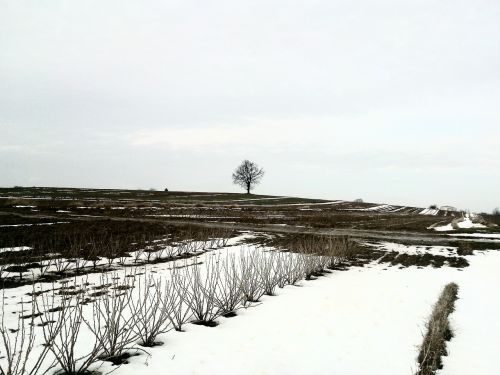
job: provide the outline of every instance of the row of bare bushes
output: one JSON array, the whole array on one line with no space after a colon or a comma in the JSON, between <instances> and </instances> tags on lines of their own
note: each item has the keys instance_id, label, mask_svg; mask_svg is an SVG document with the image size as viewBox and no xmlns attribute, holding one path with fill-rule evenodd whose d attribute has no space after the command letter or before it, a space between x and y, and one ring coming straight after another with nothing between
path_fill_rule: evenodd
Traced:
<instances>
[{"instance_id":1,"label":"row of bare bushes","mask_svg":"<svg viewBox=\"0 0 500 375\"><path fill-rule=\"evenodd\" d=\"M193 263L185 263L181 266L172 266L167 277L158 277L152 274L133 272L120 279L116 274L103 274L99 286L91 287L87 282L44 291L33 291L28 311L19 319L17 329L8 330L3 319L0 331L4 344L4 365L0 366L0 375L44 374L56 368L58 374L85 374L98 362L104 360L114 360L124 355L137 344L143 347L151 347L161 344L157 337L172 330L181 331L187 322L208 326L217 326L217 318L235 316L238 309L259 301L263 295L275 295L278 288L295 284L303 279L310 279L328 272L348 257L348 240L344 238L326 240L319 237L301 243L297 251L278 251L270 249L243 249L238 253L208 253L203 263L196 258ZM44 345L35 347L37 336L34 326L41 330Z\"/></svg>"},{"instance_id":2,"label":"row of bare bushes","mask_svg":"<svg viewBox=\"0 0 500 375\"><path fill-rule=\"evenodd\" d=\"M57 236L46 238L29 250L15 251L4 251L0 253L0 289L7 274L11 281L23 281L24 274L30 274L43 279L47 274L64 276L81 274L111 268L115 265L137 265L154 262L162 262L195 255L207 250L220 248L226 246L229 239L234 233L231 229L189 227L180 235L173 234L132 236L127 235L113 236L95 236L91 234L72 233L67 235L61 234ZM54 251L59 248L59 252Z\"/></svg>"}]
</instances>

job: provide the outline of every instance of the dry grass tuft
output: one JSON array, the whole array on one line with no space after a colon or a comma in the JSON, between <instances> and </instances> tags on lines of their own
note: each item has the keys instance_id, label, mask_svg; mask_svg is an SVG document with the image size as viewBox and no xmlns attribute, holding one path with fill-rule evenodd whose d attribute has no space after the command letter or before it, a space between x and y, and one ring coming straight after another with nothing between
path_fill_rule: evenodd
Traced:
<instances>
[{"instance_id":1,"label":"dry grass tuft","mask_svg":"<svg viewBox=\"0 0 500 375\"><path fill-rule=\"evenodd\" d=\"M448 317L454 310L455 301L458 297L458 285L454 283L450 283L445 286L437 302L434 307L428 323L426 324L427 330L418 358L419 369L415 375L434 375L438 369L442 369L442 356L447 356L446 344L453 336L449 323Z\"/></svg>"}]
</instances>

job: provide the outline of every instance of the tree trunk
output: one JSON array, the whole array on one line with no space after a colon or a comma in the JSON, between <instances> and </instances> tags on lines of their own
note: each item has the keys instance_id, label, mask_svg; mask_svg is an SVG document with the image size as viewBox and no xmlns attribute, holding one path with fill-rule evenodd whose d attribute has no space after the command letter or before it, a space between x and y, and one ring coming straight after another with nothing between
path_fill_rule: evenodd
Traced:
<instances>
[{"instance_id":1,"label":"tree trunk","mask_svg":"<svg viewBox=\"0 0 500 375\"><path fill-rule=\"evenodd\" d=\"M247 194L250 194L250 184L247 184Z\"/></svg>"}]
</instances>

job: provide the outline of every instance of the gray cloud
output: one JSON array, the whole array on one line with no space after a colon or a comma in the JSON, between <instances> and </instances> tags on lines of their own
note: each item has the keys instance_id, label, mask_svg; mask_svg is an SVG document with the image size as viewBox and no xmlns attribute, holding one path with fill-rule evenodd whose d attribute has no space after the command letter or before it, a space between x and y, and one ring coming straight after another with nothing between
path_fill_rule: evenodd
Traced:
<instances>
[{"instance_id":1,"label":"gray cloud","mask_svg":"<svg viewBox=\"0 0 500 375\"><path fill-rule=\"evenodd\" d=\"M233 190L228 175L240 158L253 158L269 170L260 192L334 198L357 198L425 205L435 201L486 211L499 204L495 187L500 185L499 119L500 5L490 1L362 0L353 2L317 0L309 1L290 0L239 2L220 0L208 3L189 1L90 1L81 2L17 0L0 2L0 147L1 185L27 184L144 187L168 185L172 188L202 190Z\"/></svg>"}]
</instances>

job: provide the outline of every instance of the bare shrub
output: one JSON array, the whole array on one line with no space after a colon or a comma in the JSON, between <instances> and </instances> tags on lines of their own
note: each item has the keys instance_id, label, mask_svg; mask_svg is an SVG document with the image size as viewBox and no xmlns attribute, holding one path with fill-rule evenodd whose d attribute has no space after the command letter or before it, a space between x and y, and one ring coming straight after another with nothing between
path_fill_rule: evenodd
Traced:
<instances>
[{"instance_id":1,"label":"bare shrub","mask_svg":"<svg viewBox=\"0 0 500 375\"><path fill-rule=\"evenodd\" d=\"M157 336L170 330L171 326L170 314L171 308L170 296L172 295L172 289L171 284L164 280L146 274L140 278L136 290L138 297L133 299L129 305L131 314L134 318L133 330L139 338L141 346L152 347L159 344L156 340Z\"/></svg>"},{"instance_id":2,"label":"bare shrub","mask_svg":"<svg viewBox=\"0 0 500 375\"><path fill-rule=\"evenodd\" d=\"M334 268L343 261L349 260L355 257L359 249L359 245L348 236L330 236L310 234L291 235L277 236L269 238L261 238L260 241L262 241L267 245L293 252L293 253L314 254L318 256L326 257L318 260L317 269L320 271L326 268Z\"/></svg>"},{"instance_id":3,"label":"bare shrub","mask_svg":"<svg viewBox=\"0 0 500 375\"><path fill-rule=\"evenodd\" d=\"M4 359L5 364L0 363L0 375L42 375L46 374L55 367L56 361L46 364L46 360L49 349L47 345L41 346L41 350L35 350L35 319L37 315L37 311L35 299L37 296L33 287L33 300L30 302L31 312L29 319L19 318L15 329L10 329L5 326L5 296L2 294L2 306L0 328L0 334L3 348L0 352L0 359ZM23 308L25 304L21 300L21 305ZM53 339L49 337L49 342Z\"/></svg>"},{"instance_id":4,"label":"bare shrub","mask_svg":"<svg viewBox=\"0 0 500 375\"><path fill-rule=\"evenodd\" d=\"M471 242L463 241L459 241L458 244L457 250L457 254L461 256L473 255L473 248Z\"/></svg>"},{"instance_id":5,"label":"bare shrub","mask_svg":"<svg viewBox=\"0 0 500 375\"><path fill-rule=\"evenodd\" d=\"M188 305L192 312L195 319L194 323L210 326L216 325L215 320L222 313L216 302L216 295L220 278L220 269L217 263L208 257L204 271L205 275L202 275L199 265L195 265L183 268L185 274L187 279L187 287L183 290L185 298L184 302Z\"/></svg>"},{"instance_id":6,"label":"bare shrub","mask_svg":"<svg viewBox=\"0 0 500 375\"><path fill-rule=\"evenodd\" d=\"M190 306L189 296L185 294L185 291L188 287L188 280L185 274L178 269L173 269L171 275L172 287L172 291L169 298L170 304L170 313L169 318L175 330L181 332L183 325L191 319L193 313L189 306Z\"/></svg>"},{"instance_id":7,"label":"bare shrub","mask_svg":"<svg viewBox=\"0 0 500 375\"><path fill-rule=\"evenodd\" d=\"M119 238L117 237L111 237L104 243L103 250L103 254L106 259L108 269L109 268L111 268L115 260L116 259L120 257L120 255L122 248L122 244Z\"/></svg>"},{"instance_id":8,"label":"bare shrub","mask_svg":"<svg viewBox=\"0 0 500 375\"><path fill-rule=\"evenodd\" d=\"M296 285L298 281L299 281L305 278L304 263L303 265L302 257L299 255L291 253L280 253L283 254L282 260L280 265L280 269L282 274L282 278L280 282L280 286L289 285Z\"/></svg>"},{"instance_id":9,"label":"bare shrub","mask_svg":"<svg viewBox=\"0 0 500 375\"><path fill-rule=\"evenodd\" d=\"M67 236L68 247L69 245L68 252L69 258L68 263L72 264L75 272L78 273L84 268L88 261L84 256L83 248L86 246L87 239L80 235L74 236Z\"/></svg>"},{"instance_id":10,"label":"bare shrub","mask_svg":"<svg viewBox=\"0 0 500 375\"><path fill-rule=\"evenodd\" d=\"M123 282L118 282L115 274L110 283L109 277L105 276L101 276L101 285L105 287L100 289L99 296L93 305L93 315L91 320L85 319L84 320L90 330L95 337L101 348L100 358L105 359L121 355L127 348L131 344L136 340L137 336L134 331L135 316L129 313L129 306L131 302L133 286L133 282L129 281L132 278L128 278Z\"/></svg>"},{"instance_id":11,"label":"bare shrub","mask_svg":"<svg viewBox=\"0 0 500 375\"><path fill-rule=\"evenodd\" d=\"M265 292L264 288L262 286L260 274L257 268L259 252L245 251L242 249L239 260L240 266L240 287L244 297L245 302L258 302L259 300Z\"/></svg>"},{"instance_id":12,"label":"bare shrub","mask_svg":"<svg viewBox=\"0 0 500 375\"><path fill-rule=\"evenodd\" d=\"M98 264L101 259L99 255L103 246L98 240L93 237L89 237L86 251L85 256L86 260L92 264L92 270L96 270Z\"/></svg>"},{"instance_id":13,"label":"bare shrub","mask_svg":"<svg viewBox=\"0 0 500 375\"><path fill-rule=\"evenodd\" d=\"M158 261L162 259L164 256L166 249L165 243L157 241L155 243L154 241L153 248L152 246L154 257L154 261Z\"/></svg>"},{"instance_id":14,"label":"bare shrub","mask_svg":"<svg viewBox=\"0 0 500 375\"><path fill-rule=\"evenodd\" d=\"M427 329L423 343L420 348L420 352L418 357L419 369L416 374L419 375L434 375L437 370L442 368L442 361L441 357L447 355L446 344L453 336L449 323L448 317L454 310L454 305L458 295L458 285L454 283L450 283L445 286L437 302L434 306L430 318L426 325Z\"/></svg>"},{"instance_id":15,"label":"bare shrub","mask_svg":"<svg viewBox=\"0 0 500 375\"><path fill-rule=\"evenodd\" d=\"M50 258L39 262L39 266L38 268L40 273L40 277L41 276L47 275L46 274L50 268L53 262L53 259Z\"/></svg>"},{"instance_id":16,"label":"bare shrub","mask_svg":"<svg viewBox=\"0 0 500 375\"><path fill-rule=\"evenodd\" d=\"M302 253L298 256L300 256L302 265L304 271L305 279L308 280L314 279L313 278L316 273L316 264L315 255L306 253Z\"/></svg>"},{"instance_id":17,"label":"bare shrub","mask_svg":"<svg viewBox=\"0 0 500 375\"><path fill-rule=\"evenodd\" d=\"M68 260L68 259L62 257L58 257L54 259L53 264L55 267L57 273L62 274L63 274L70 268L71 264Z\"/></svg>"},{"instance_id":18,"label":"bare shrub","mask_svg":"<svg viewBox=\"0 0 500 375\"><path fill-rule=\"evenodd\" d=\"M329 252L333 262L337 264L343 261L349 260L355 257L359 247L358 243L354 241L351 237L347 236L339 236L330 239L329 245Z\"/></svg>"},{"instance_id":19,"label":"bare shrub","mask_svg":"<svg viewBox=\"0 0 500 375\"><path fill-rule=\"evenodd\" d=\"M280 282L280 276L277 253L273 251L266 253L258 252L255 258L255 266L260 279L260 283L262 287L264 294L271 296L275 295L275 290Z\"/></svg>"},{"instance_id":20,"label":"bare shrub","mask_svg":"<svg viewBox=\"0 0 500 375\"><path fill-rule=\"evenodd\" d=\"M142 248L138 248L133 254L133 261L136 265L139 262L144 253L144 249Z\"/></svg>"},{"instance_id":21,"label":"bare shrub","mask_svg":"<svg viewBox=\"0 0 500 375\"><path fill-rule=\"evenodd\" d=\"M50 295L41 295L41 305L37 305L37 311L43 315L40 316L43 335L47 346L55 358L60 368L59 373L69 375L85 374L93 364L97 362L102 350L102 345L98 340L94 340L88 347L82 348L82 342L80 334L83 322L83 311L86 287L85 283L78 287L83 293L70 294L60 299L60 306L56 306L57 296L54 289Z\"/></svg>"},{"instance_id":22,"label":"bare shrub","mask_svg":"<svg viewBox=\"0 0 500 375\"><path fill-rule=\"evenodd\" d=\"M223 316L234 316L237 308L242 302L243 298L243 294L240 285L240 274L236 262L235 254L225 254L227 255L218 261L221 269L221 278L215 296L215 302L220 311Z\"/></svg>"}]
</instances>

